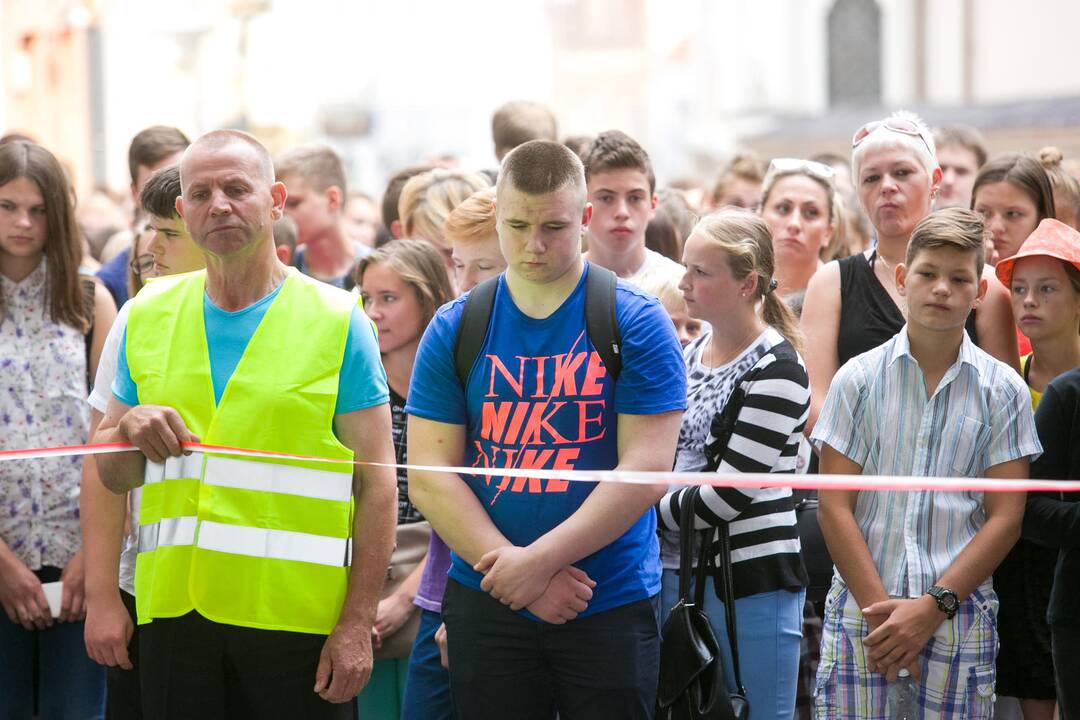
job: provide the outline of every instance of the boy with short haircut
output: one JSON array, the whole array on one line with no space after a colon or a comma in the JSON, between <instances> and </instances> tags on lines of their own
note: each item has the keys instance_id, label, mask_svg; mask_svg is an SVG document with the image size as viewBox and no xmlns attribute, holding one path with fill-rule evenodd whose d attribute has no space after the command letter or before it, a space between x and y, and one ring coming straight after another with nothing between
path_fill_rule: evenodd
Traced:
<instances>
[{"instance_id":1,"label":"boy with short haircut","mask_svg":"<svg viewBox=\"0 0 1080 720\"><path fill-rule=\"evenodd\" d=\"M992 712L997 642L992 572L1018 538L1024 507L1024 493L822 490L819 519L837 570L825 607L821 660L815 693L816 718L886 718L888 686L904 669L918 682L919 718L988 718ZM1027 478L1029 458L1041 454L1026 387L1015 371L977 348L964 331L965 318L986 293L986 281L981 279L984 227L978 215L955 207L929 215L913 231L905 262L896 268L896 283L907 304L908 324L888 342L845 363L834 379L811 440L820 448L822 474Z\"/></svg>"},{"instance_id":2,"label":"boy with short haircut","mask_svg":"<svg viewBox=\"0 0 1080 720\"><path fill-rule=\"evenodd\" d=\"M507 265L500 248L496 227L495 204L495 188L488 188L474 193L450 212L445 221L443 229L445 237L452 247L452 259L454 266L454 277L459 294L467 292L480 283L503 272Z\"/></svg>"},{"instance_id":3,"label":"boy with short haircut","mask_svg":"<svg viewBox=\"0 0 1080 720\"><path fill-rule=\"evenodd\" d=\"M434 166L428 165L418 165L405 168L395 173L388 181L381 200L381 217L384 229L391 239L403 239L405 236L399 212L399 201L403 188L411 178L430 170Z\"/></svg>"},{"instance_id":4,"label":"boy with short haircut","mask_svg":"<svg viewBox=\"0 0 1080 720\"><path fill-rule=\"evenodd\" d=\"M106 666L107 690L107 717L119 720L142 718L138 666L138 627L136 623L134 578L138 541L138 524L141 488L122 496L109 492L96 476L96 470L87 469L81 485L81 522L84 541L86 603L87 611L85 641L90 658ZM154 234L148 248L155 258L154 276L170 275L198 270L205 266L205 259L176 210L176 199L181 193L179 166L173 165L156 172L143 182L139 196L140 209L145 213ZM104 343L93 388L88 399L92 409L91 427L96 428L106 410L116 369L119 344L125 332L130 304L124 303Z\"/></svg>"},{"instance_id":5,"label":"boy with short haircut","mask_svg":"<svg viewBox=\"0 0 1080 720\"><path fill-rule=\"evenodd\" d=\"M942 171L942 179L936 203L938 209L953 207L970 207L974 183L979 169L987 160L986 142L981 133L975 128L965 125L952 125L935 129L934 136L937 158Z\"/></svg>"},{"instance_id":6,"label":"boy with short haircut","mask_svg":"<svg viewBox=\"0 0 1080 720\"><path fill-rule=\"evenodd\" d=\"M638 143L621 131L611 130L599 134L586 151L582 160L585 167L588 197L593 206L593 216L588 228L588 252L585 258L612 271L635 286L645 272L659 270L678 284L686 269L672 260L646 247L645 236L648 224L654 215L659 200L655 192L655 177L648 154Z\"/></svg>"},{"instance_id":7,"label":"boy with short haircut","mask_svg":"<svg viewBox=\"0 0 1080 720\"><path fill-rule=\"evenodd\" d=\"M191 142L178 128L166 126L152 126L137 133L130 143L128 155L128 163L131 182L130 188L136 209L132 227L138 224L141 218L140 193L150 176L160 169L177 164L181 154ZM103 264L97 275L111 292L118 308L128 300L127 276L134 231L128 228L115 234L102 250L100 258Z\"/></svg>"},{"instance_id":8,"label":"boy with short haircut","mask_svg":"<svg viewBox=\"0 0 1080 720\"><path fill-rule=\"evenodd\" d=\"M147 181L140 194L140 206L147 214L147 223L154 233L148 248L155 258L154 276L172 275L202 269L205 265L205 258L188 231L185 223L176 211L175 199L180 193L180 173L177 164L157 172Z\"/></svg>"},{"instance_id":9,"label":"boy with short haircut","mask_svg":"<svg viewBox=\"0 0 1080 720\"><path fill-rule=\"evenodd\" d=\"M539 103L527 101L511 101L499 107L492 116L492 134L496 158L500 163L509 152L518 146L532 140L557 140L557 123L554 113L547 107Z\"/></svg>"},{"instance_id":10,"label":"boy with short haircut","mask_svg":"<svg viewBox=\"0 0 1080 720\"><path fill-rule=\"evenodd\" d=\"M302 146L285 151L274 162L277 180L286 184L288 195L284 212L297 224L297 248L293 258L295 267L305 274L341 288L350 289L354 286L352 272L357 260L371 252L373 248L349 239L344 213L347 191L345 170L340 158L331 148L324 146Z\"/></svg>"},{"instance_id":11,"label":"boy with short haircut","mask_svg":"<svg viewBox=\"0 0 1080 720\"><path fill-rule=\"evenodd\" d=\"M660 567L654 506L665 486L578 482L527 477L532 469L658 471L671 468L686 394L682 354L671 323L656 299L620 281L610 291L620 337L616 383L614 354L604 357L604 341L589 334L585 314L587 284L615 279L581 259L580 240L591 213L580 159L559 142L535 141L516 148L503 162L496 190L496 228L507 269L498 279L487 328L464 386L456 371L455 341L469 296L441 307L427 327L417 353L407 402L409 461L431 468L409 470L410 497L453 552L442 608L447 631L451 693L458 717L476 720L511 718L652 718L655 710L659 658L658 605ZM515 468L518 476L489 477L441 471L447 467Z\"/></svg>"},{"instance_id":12,"label":"boy with short haircut","mask_svg":"<svg viewBox=\"0 0 1080 720\"><path fill-rule=\"evenodd\" d=\"M292 261L296 251L297 241L297 226L291 218L283 214L273 225L273 233L275 245L275 251L280 261L285 265L292 265Z\"/></svg>"}]
</instances>

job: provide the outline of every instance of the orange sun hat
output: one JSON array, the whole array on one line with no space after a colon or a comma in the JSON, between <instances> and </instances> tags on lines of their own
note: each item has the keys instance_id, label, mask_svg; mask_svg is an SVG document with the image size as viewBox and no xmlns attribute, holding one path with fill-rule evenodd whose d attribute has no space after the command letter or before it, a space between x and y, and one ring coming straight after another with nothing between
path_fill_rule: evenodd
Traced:
<instances>
[{"instance_id":1,"label":"orange sun hat","mask_svg":"<svg viewBox=\"0 0 1080 720\"><path fill-rule=\"evenodd\" d=\"M1056 219L1048 218L1041 221L1037 227L1023 243L1016 254L998 263L995 268L996 276L1007 288L1010 284L1015 263L1022 258L1032 256L1045 256L1055 258L1072 265L1080 272L1080 232Z\"/></svg>"}]
</instances>

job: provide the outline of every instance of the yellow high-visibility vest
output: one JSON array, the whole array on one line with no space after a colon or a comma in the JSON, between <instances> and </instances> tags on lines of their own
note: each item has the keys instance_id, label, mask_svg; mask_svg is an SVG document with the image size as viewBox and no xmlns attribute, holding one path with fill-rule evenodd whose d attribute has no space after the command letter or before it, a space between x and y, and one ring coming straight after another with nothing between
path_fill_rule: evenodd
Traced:
<instances>
[{"instance_id":1,"label":"yellow high-visibility vest","mask_svg":"<svg viewBox=\"0 0 1080 720\"><path fill-rule=\"evenodd\" d=\"M211 621L257 628L328 634L336 624L347 590L353 513L352 466L343 464L261 460L210 453L195 453L158 464L148 463L141 501L135 583L139 624L196 610ZM205 270L152 281L132 302L126 334L126 358L140 403L173 407L202 443L331 459L352 460L353 452L338 441L332 429L341 366L356 296L293 272L289 275L260 322L217 404L214 395L204 321Z\"/></svg>"}]
</instances>

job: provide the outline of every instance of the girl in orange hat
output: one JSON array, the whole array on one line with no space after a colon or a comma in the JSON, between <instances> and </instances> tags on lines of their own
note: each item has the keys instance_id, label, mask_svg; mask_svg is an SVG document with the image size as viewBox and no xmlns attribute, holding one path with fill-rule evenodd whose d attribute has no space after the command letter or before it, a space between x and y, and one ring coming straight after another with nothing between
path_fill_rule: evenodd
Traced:
<instances>
[{"instance_id":1,"label":"girl in orange hat","mask_svg":"<svg viewBox=\"0 0 1080 720\"><path fill-rule=\"evenodd\" d=\"M1032 341L1032 352L1023 356L1021 363L1023 374L1032 394L1033 408L1037 407L1042 391L1053 378L1080 365L1080 232L1055 219L1044 219L1025 241L1016 255L998 264L996 271L998 277L1010 290L1014 316L1021 331Z\"/></svg>"},{"instance_id":2,"label":"girl in orange hat","mask_svg":"<svg viewBox=\"0 0 1080 720\"><path fill-rule=\"evenodd\" d=\"M1049 381L1080 364L1080 232L1054 218L1043 219L1012 256L998 262L995 271L999 280L1010 290L1013 312L1021 332L1031 340L1032 351L1022 357L1021 364L1035 410ZM998 694L1020 697L1025 720L1053 717L1055 692L1051 654L1051 633L1045 619L1058 552L1022 538L993 574L1000 601L999 617Z\"/></svg>"}]
</instances>

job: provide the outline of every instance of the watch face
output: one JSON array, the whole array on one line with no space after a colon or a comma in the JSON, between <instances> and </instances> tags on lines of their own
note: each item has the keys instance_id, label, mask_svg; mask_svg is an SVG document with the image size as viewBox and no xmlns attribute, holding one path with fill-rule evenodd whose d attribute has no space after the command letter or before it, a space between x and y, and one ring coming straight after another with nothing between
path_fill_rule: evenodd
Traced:
<instances>
[{"instance_id":1,"label":"watch face","mask_svg":"<svg viewBox=\"0 0 1080 720\"><path fill-rule=\"evenodd\" d=\"M950 615L954 614L957 610L959 606L959 602L955 593L944 588L934 587L929 592L937 601L940 609L944 612Z\"/></svg>"}]
</instances>

